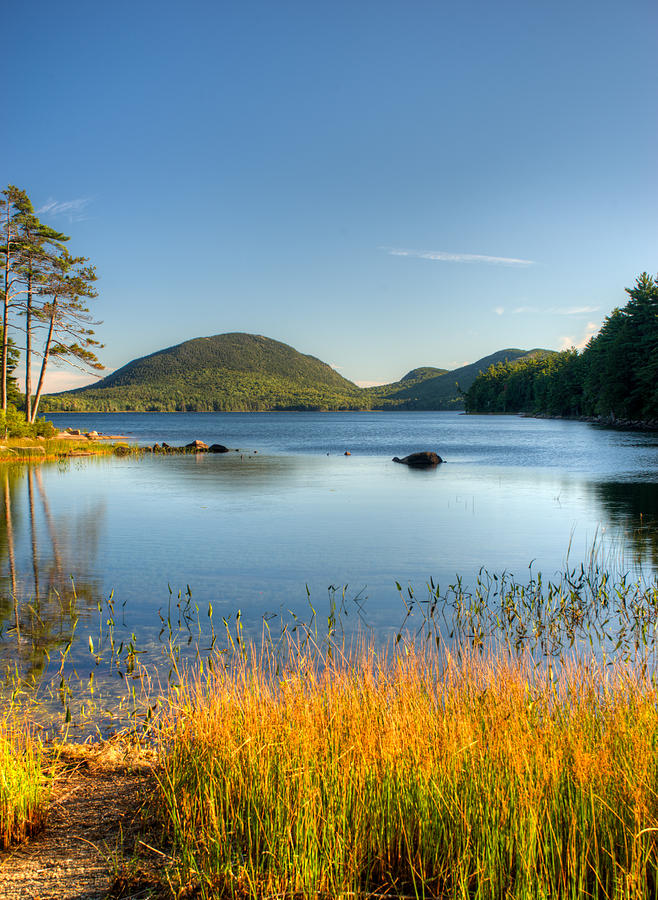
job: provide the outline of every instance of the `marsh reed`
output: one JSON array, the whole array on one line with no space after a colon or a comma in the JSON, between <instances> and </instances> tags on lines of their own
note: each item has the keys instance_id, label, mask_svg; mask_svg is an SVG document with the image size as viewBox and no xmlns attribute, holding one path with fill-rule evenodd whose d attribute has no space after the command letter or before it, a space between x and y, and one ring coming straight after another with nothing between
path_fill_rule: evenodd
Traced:
<instances>
[{"instance_id":1,"label":"marsh reed","mask_svg":"<svg viewBox=\"0 0 658 900\"><path fill-rule=\"evenodd\" d=\"M402 896L443 898L648 897L656 895L658 819L658 693L653 677L626 663L607 665L593 658L564 658L558 665L540 666L529 656L467 648L453 654L438 642L420 642L385 653L365 644L340 653L309 641L291 645L283 665L280 645L273 655L267 644L238 651L211 671L182 678L162 732L161 811L176 851L180 879L199 883L203 896L294 897Z\"/></svg>"},{"instance_id":2,"label":"marsh reed","mask_svg":"<svg viewBox=\"0 0 658 900\"><path fill-rule=\"evenodd\" d=\"M128 643L118 639L113 596L99 605L98 635L88 635L88 652L96 672L106 666L131 692L123 714L158 751L156 814L167 842L163 882L207 897L258 898L409 897L493 900L537 898L641 898L658 896L658 694L657 673L658 591L655 581L641 584L608 573L596 564L567 570L551 581L531 571L527 581L481 571L469 588L458 581L443 592L431 581L423 597L399 585L404 605L401 623L386 642L365 627L361 635L347 628L346 595L332 589L325 619L309 603L310 617L265 618L259 640L238 615L217 626L210 608L208 627L189 590L171 598L159 619L164 665L159 683L146 677L147 658L133 634ZM44 783L37 746L6 730L0 732L3 784L23 784L0 819L4 835L20 837L13 815L33 787L42 791L31 808L38 824ZM65 674L69 639L52 690L65 690L65 728L75 726L76 681ZM103 713L101 685L95 694L90 676L85 704ZM357 596L357 619L366 612Z\"/></svg>"},{"instance_id":3,"label":"marsh reed","mask_svg":"<svg viewBox=\"0 0 658 900\"><path fill-rule=\"evenodd\" d=\"M49 780L46 773L41 744L33 735L31 730L24 722L22 727L6 720L0 721L0 849L5 849L13 842L19 840L40 829L44 825L46 805L49 793Z\"/></svg>"}]
</instances>

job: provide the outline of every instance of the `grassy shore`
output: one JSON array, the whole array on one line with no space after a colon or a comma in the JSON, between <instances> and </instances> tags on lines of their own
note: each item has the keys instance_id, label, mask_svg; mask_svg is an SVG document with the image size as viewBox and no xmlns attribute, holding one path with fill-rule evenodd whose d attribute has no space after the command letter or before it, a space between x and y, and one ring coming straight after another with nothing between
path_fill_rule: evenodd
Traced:
<instances>
[{"instance_id":1,"label":"grassy shore","mask_svg":"<svg viewBox=\"0 0 658 900\"><path fill-rule=\"evenodd\" d=\"M265 653L186 681L171 705L171 717L161 756L161 813L176 851L181 881L197 881L204 896L265 897L409 896L446 898L645 897L656 896L658 817L658 697L654 679L627 666L600 666L590 660L539 668L530 661L476 652L457 659L431 645L383 657L365 648L350 655L319 659L312 651L293 655L285 671Z\"/></svg>"},{"instance_id":2,"label":"grassy shore","mask_svg":"<svg viewBox=\"0 0 658 900\"><path fill-rule=\"evenodd\" d=\"M566 573L557 585L533 577L526 585L481 576L472 596L453 588L440 607L438 587L430 586L423 628L404 628L388 647L342 637L331 608L328 633L298 623L275 640L266 628L261 643L246 645L239 619L226 629L226 642L185 669L172 649L172 676L163 695L147 697L149 717L144 739L154 751L155 790L149 814L161 841L156 869L162 887L173 895L244 898L416 897L490 900L544 898L641 898L658 896L658 695L655 658L658 603L655 584L640 587L592 568ZM39 823L47 797L38 742L1 732L9 756L0 771L16 772L15 800L0 807L0 834L21 836L15 825L23 815L23 831ZM457 636L443 638L432 617L449 611ZM571 640L582 628L592 641ZM143 846L156 843L152 830Z\"/></svg>"},{"instance_id":3,"label":"grassy shore","mask_svg":"<svg viewBox=\"0 0 658 900\"><path fill-rule=\"evenodd\" d=\"M125 442L90 439L84 436L78 437L66 437L56 436L52 438L9 438L5 440L0 440L0 462L35 462L60 459L78 456L123 455L139 451Z\"/></svg>"},{"instance_id":4,"label":"grassy shore","mask_svg":"<svg viewBox=\"0 0 658 900\"><path fill-rule=\"evenodd\" d=\"M50 777L40 741L35 739L29 725L20 726L0 720L0 849L6 849L11 843L18 841L39 830L44 825L49 795Z\"/></svg>"},{"instance_id":5,"label":"grassy shore","mask_svg":"<svg viewBox=\"0 0 658 900\"><path fill-rule=\"evenodd\" d=\"M641 898L656 896L658 881L658 693L653 676L627 665L601 665L589 659L538 667L533 661L476 651L457 658L430 644L386 656L364 647L346 656L311 649L291 653L286 664L263 648L217 662L212 671L190 673L171 689L156 727L158 795L152 811L159 822L168 861L162 880L173 891L190 884L204 897L330 897L537 898L558 897ZM40 826L48 796L38 741L5 730L0 736L0 833L5 844Z\"/></svg>"}]
</instances>

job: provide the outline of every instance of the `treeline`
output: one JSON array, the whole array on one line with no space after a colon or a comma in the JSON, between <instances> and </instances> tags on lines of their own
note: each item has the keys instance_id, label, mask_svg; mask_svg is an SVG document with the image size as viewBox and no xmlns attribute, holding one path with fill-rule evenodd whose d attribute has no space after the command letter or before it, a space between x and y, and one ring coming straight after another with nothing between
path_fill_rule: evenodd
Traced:
<instances>
[{"instance_id":1,"label":"treeline","mask_svg":"<svg viewBox=\"0 0 658 900\"><path fill-rule=\"evenodd\" d=\"M20 433L19 421L21 417L28 427L35 424L49 362L66 362L85 371L102 368L95 351L102 346L94 338L93 321L87 305L89 299L97 296L94 286L96 272L85 257L72 255L65 245L71 238L40 221L26 192L10 184L0 195L0 312L2 316L0 354L0 427L3 432ZM25 372L22 397L13 374L22 354ZM22 416L16 416L16 407L21 407Z\"/></svg>"},{"instance_id":2,"label":"treeline","mask_svg":"<svg viewBox=\"0 0 658 900\"><path fill-rule=\"evenodd\" d=\"M308 383L280 376L220 369L185 374L171 375L164 381L153 383L120 385L65 392L44 397L44 408L49 412L231 412L282 411L359 411L416 408L413 401L382 396L373 389L361 388L348 392L315 382Z\"/></svg>"},{"instance_id":3,"label":"treeline","mask_svg":"<svg viewBox=\"0 0 658 900\"><path fill-rule=\"evenodd\" d=\"M47 398L47 408L50 412L92 410L102 412L130 411L139 412L205 412L295 410L348 410L365 408L362 394L350 394L335 390L325 385L305 385L295 380L273 375L240 372L222 369L204 371L173 375L166 380L153 383L121 385L53 395Z\"/></svg>"},{"instance_id":4,"label":"treeline","mask_svg":"<svg viewBox=\"0 0 658 900\"><path fill-rule=\"evenodd\" d=\"M625 289L630 298L624 307L615 309L605 320L600 331L580 353L574 349L511 362L500 362L490 367L473 382L465 397L466 412L526 413L562 416L590 416L646 422L658 420L658 276L653 277L645 272L636 279L635 287Z\"/></svg>"}]
</instances>

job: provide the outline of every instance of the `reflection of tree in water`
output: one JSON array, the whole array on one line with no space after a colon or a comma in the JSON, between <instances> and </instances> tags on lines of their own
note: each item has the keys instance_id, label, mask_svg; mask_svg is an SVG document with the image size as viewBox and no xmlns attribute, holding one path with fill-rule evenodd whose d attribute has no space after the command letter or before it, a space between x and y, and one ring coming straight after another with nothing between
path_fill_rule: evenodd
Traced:
<instances>
[{"instance_id":1,"label":"reflection of tree in water","mask_svg":"<svg viewBox=\"0 0 658 900\"><path fill-rule=\"evenodd\" d=\"M640 565L649 563L658 568L658 483L648 482L600 482L592 486L597 500L603 507L612 525L623 531L627 543L635 555L635 562Z\"/></svg>"},{"instance_id":2,"label":"reflection of tree in water","mask_svg":"<svg viewBox=\"0 0 658 900\"><path fill-rule=\"evenodd\" d=\"M100 526L103 518L103 504L77 512L54 515L46 493L41 466L16 466L0 466L0 497L3 505L0 520L0 551L2 562L0 573L0 655L5 673L19 671L20 675L38 678L48 663L48 659L72 639L80 611L97 605L101 595L99 582L91 575L98 547Z\"/></svg>"}]
</instances>

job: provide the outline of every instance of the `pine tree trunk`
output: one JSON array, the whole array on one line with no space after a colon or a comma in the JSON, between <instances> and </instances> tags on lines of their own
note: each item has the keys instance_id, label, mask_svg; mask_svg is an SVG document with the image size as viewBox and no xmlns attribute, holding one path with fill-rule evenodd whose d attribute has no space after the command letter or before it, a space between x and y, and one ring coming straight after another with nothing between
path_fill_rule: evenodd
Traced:
<instances>
[{"instance_id":1,"label":"pine tree trunk","mask_svg":"<svg viewBox=\"0 0 658 900\"><path fill-rule=\"evenodd\" d=\"M30 423L35 422L43 386L45 374L50 352L54 327L56 312L56 307L57 301L53 301L53 308L51 316L48 334L44 350L39 379L32 407Z\"/></svg>"},{"instance_id":2,"label":"pine tree trunk","mask_svg":"<svg viewBox=\"0 0 658 900\"><path fill-rule=\"evenodd\" d=\"M9 293L10 251L10 236L11 232L10 223L10 204L8 200L7 205L7 215L5 231L6 244L5 249L5 272L4 287L3 310L3 323L1 376L0 395L0 404L2 411L6 411L7 407L7 371L8 349L8 315Z\"/></svg>"},{"instance_id":3,"label":"pine tree trunk","mask_svg":"<svg viewBox=\"0 0 658 900\"><path fill-rule=\"evenodd\" d=\"M31 414L31 351L32 329L32 272L28 272L27 296L26 319L26 364L25 387L25 418L28 423L32 421Z\"/></svg>"}]
</instances>

